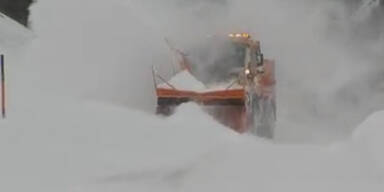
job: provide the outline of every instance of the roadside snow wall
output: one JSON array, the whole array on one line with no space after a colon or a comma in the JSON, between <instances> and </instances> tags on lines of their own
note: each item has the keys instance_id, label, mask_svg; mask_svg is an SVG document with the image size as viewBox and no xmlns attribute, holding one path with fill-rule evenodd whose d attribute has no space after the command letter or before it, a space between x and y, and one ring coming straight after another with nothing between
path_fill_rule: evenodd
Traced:
<instances>
[{"instance_id":1,"label":"roadside snow wall","mask_svg":"<svg viewBox=\"0 0 384 192\"><path fill-rule=\"evenodd\" d=\"M354 140L355 146L363 151L366 156L373 159L372 163L379 167L384 172L384 152L383 148L384 144L384 111L380 111L375 113L367 118L357 129L354 134Z\"/></svg>"}]
</instances>

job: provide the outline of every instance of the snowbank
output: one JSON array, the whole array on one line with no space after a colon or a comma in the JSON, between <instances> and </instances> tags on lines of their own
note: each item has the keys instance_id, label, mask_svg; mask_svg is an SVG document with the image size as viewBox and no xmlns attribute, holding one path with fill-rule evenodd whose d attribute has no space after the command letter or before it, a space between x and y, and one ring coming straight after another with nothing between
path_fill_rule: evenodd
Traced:
<instances>
[{"instance_id":1,"label":"snowbank","mask_svg":"<svg viewBox=\"0 0 384 192\"><path fill-rule=\"evenodd\" d=\"M5 15L0 12L0 47L4 48L18 46L24 44L28 40L29 40L34 37L34 34L29 30L23 26L12 19Z\"/></svg>"},{"instance_id":2,"label":"snowbank","mask_svg":"<svg viewBox=\"0 0 384 192\"><path fill-rule=\"evenodd\" d=\"M2 157L0 165L0 191L7 191L50 191L62 188L71 188L76 185L91 182L105 182L117 180L117 182L143 174L149 177L156 176L157 172L162 174L187 167L197 158L204 155L223 143L223 138L230 137L236 134L220 125L194 105L187 105L179 108L180 113L168 119L163 119L153 115L100 103L88 102L61 97L31 94L29 98L18 104L17 109L13 110L8 120L0 122L0 151L2 151ZM180 114L190 114L185 116Z\"/></svg>"},{"instance_id":3,"label":"snowbank","mask_svg":"<svg viewBox=\"0 0 384 192\"><path fill-rule=\"evenodd\" d=\"M362 156L359 149L352 145L336 147L301 145L279 145L250 136L242 136L223 127L203 112L198 106L191 104L181 106L175 115L169 118L163 118L137 111L101 103L77 100L46 94L41 95L34 93L17 106L8 120L0 122L0 148L2 152L0 180L0 190L13 192L26 191L75 191L88 192L123 191L231 191L279 191L283 190L296 191L353 191L381 191L384 187L370 156Z\"/></svg>"},{"instance_id":4,"label":"snowbank","mask_svg":"<svg viewBox=\"0 0 384 192\"><path fill-rule=\"evenodd\" d=\"M181 90L197 91L197 92L206 90L207 89L204 84L196 79L191 73L186 70L184 70L178 73L169 80L168 83L175 87L176 89ZM171 88L165 83L163 83L158 86L160 87L167 88Z\"/></svg>"},{"instance_id":5,"label":"snowbank","mask_svg":"<svg viewBox=\"0 0 384 192\"><path fill-rule=\"evenodd\" d=\"M242 88L240 85L236 84L232 85L234 83L232 82L222 82L214 84L211 84L207 86L205 85L194 77L191 73L185 70L178 73L174 76L166 83L163 83L159 84L159 87L164 88L171 88L167 83L168 83L173 86L177 89L179 90L183 90L199 92L207 92L211 91L224 90L228 89L229 86L231 88L229 89Z\"/></svg>"},{"instance_id":6,"label":"snowbank","mask_svg":"<svg viewBox=\"0 0 384 192\"><path fill-rule=\"evenodd\" d=\"M384 111L380 111L368 117L357 129L354 134L354 141L356 146L360 149L363 154L371 158L374 164L378 166L384 173L384 152L383 148L384 144Z\"/></svg>"}]
</instances>

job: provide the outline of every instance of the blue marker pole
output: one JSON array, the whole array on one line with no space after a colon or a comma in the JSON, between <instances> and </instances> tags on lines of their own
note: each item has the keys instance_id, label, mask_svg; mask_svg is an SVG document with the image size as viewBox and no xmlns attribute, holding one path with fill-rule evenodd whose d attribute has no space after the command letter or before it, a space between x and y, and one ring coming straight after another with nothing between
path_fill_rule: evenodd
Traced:
<instances>
[{"instance_id":1,"label":"blue marker pole","mask_svg":"<svg viewBox=\"0 0 384 192\"><path fill-rule=\"evenodd\" d=\"M6 117L6 108L5 104L6 106L5 93L5 75L4 64L5 66L4 61L4 55L2 55L4 54L0 55L0 63L1 67L0 65L1 75L1 108L2 118L5 119Z\"/></svg>"}]
</instances>

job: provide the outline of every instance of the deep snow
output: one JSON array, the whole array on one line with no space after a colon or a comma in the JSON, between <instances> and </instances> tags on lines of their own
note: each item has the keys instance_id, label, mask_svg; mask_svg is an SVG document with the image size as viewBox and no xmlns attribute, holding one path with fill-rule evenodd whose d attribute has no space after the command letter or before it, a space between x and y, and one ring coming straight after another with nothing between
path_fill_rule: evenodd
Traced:
<instances>
[{"instance_id":1,"label":"deep snow","mask_svg":"<svg viewBox=\"0 0 384 192\"><path fill-rule=\"evenodd\" d=\"M175 88L179 90L199 91L203 91L207 89L207 87L201 82L196 79L189 71L185 70L183 70L173 76L169 81L165 82L160 81L159 87L164 88L173 88L168 86L167 82Z\"/></svg>"},{"instance_id":2,"label":"deep snow","mask_svg":"<svg viewBox=\"0 0 384 192\"><path fill-rule=\"evenodd\" d=\"M157 87L163 88L172 89L172 87L178 90L191 91L199 92L201 93L213 91L220 91L228 89L242 89L241 85L237 84L234 84L234 79L231 83L231 81L225 82L221 82L214 84L205 85L201 82L188 71L184 70L177 73L168 80L169 81L164 82L160 79L158 77L156 81L157 83Z\"/></svg>"},{"instance_id":3,"label":"deep snow","mask_svg":"<svg viewBox=\"0 0 384 192\"><path fill-rule=\"evenodd\" d=\"M383 174L384 174L381 132L384 112L375 114L359 127L353 139L332 145L297 145L279 144L245 135L241 136L220 125L193 104L181 106L175 116L165 119L149 114L119 107L99 103L56 97L47 97L38 99L28 100L18 105L18 115L1 122L0 148L2 152L0 182L2 191L122 191L255 191L278 191L282 190L295 191L382 191L384 186ZM36 110L37 103L47 104Z\"/></svg>"},{"instance_id":4,"label":"deep snow","mask_svg":"<svg viewBox=\"0 0 384 192\"><path fill-rule=\"evenodd\" d=\"M162 23L151 24L151 15L138 13L144 5L163 6L149 1L139 4L135 1L112 0L107 2L82 0L83 7L89 7L89 14L83 14L79 7L71 7L72 3L79 1L40 0L32 9L32 19L37 37L27 45L7 50L9 77L9 118L0 122L0 191L18 192L27 191L71 191L75 192L136 191L327 191L382 191L384 187L384 168L382 146L384 112L377 112L358 127L351 138L324 145L310 144L284 144L235 133L219 124L193 104L187 104L180 107L175 115L166 119L149 112L153 105L147 102L153 100L153 87L150 75L150 67L155 61L164 67L161 52L167 48L161 46L163 35ZM295 121L284 118L279 120L281 129L296 126ZM140 42L154 40L149 49ZM276 1L268 1L266 8L273 7ZM287 128L293 134L301 134L292 128ZM292 112L301 108L282 108ZM306 118L307 125L318 126ZM123 97L129 98L129 103L121 102ZM120 23L130 23L130 28ZM270 28L276 28L272 21ZM282 46L283 51L288 46Z\"/></svg>"}]
</instances>

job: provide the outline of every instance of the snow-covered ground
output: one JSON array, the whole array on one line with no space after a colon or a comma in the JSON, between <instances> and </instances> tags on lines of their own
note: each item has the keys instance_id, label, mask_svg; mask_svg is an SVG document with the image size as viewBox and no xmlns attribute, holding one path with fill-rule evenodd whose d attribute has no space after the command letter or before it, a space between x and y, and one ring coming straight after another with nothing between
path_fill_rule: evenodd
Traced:
<instances>
[{"instance_id":1,"label":"snow-covered ground","mask_svg":"<svg viewBox=\"0 0 384 192\"><path fill-rule=\"evenodd\" d=\"M28 39L32 38L33 37L33 33L32 33L23 26L17 22L0 12L0 28L1 26L0 35L0 43L2 48L3 48L6 47L11 47L19 45L23 43ZM4 50L2 49L2 53Z\"/></svg>"},{"instance_id":2,"label":"snow-covered ground","mask_svg":"<svg viewBox=\"0 0 384 192\"><path fill-rule=\"evenodd\" d=\"M382 148L382 129L384 112L376 113L360 126L352 139L332 145L294 145L280 144L246 135L239 135L220 125L194 105L190 104L180 107L176 115L168 119L163 119L147 113L101 103L56 97L32 98L18 104L17 116L11 116L5 121L1 121L0 148L2 155L1 162L0 187L1 191L90 191L230 191L279 191L283 190L296 191L382 191L384 187L384 162Z\"/></svg>"},{"instance_id":3,"label":"snow-covered ground","mask_svg":"<svg viewBox=\"0 0 384 192\"><path fill-rule=\"evenodd\" d=\"M384 191L384 160L382 146L384 112L377 112L361 124L350 138L326 144L283 144L278 141L265 140L246 135L240 135L224 127L205 114L195 104L187 104L178 108L175 115L167 119L156 116L150 111L153 107L153 89L150 67L154 62L166 67L162 51L166 50L161 41L166 32L176 33L156 22L151 23L151 15L163 15L155 11L150 14L139 14L145 5L164 6L148 0L141 4L136 1L111 0L107 2L90 0L40 0L32 9L32 24L37 37L27 45L7 50L9 106L8 119L0 121L0 191L14 192L35 191L107 192L134 191L259 191L333 191L337 192ZM296 122L282 117L278 130L294 126ZM90 12L84 13L82 7L88 7ZM204 10L204 3L200 3L200 9ZM267 9L273 4L265 3ZM167 5L174 0L166 0ZM299 109L290 109L292 113Z\"/></svg>"}]
</instances>

